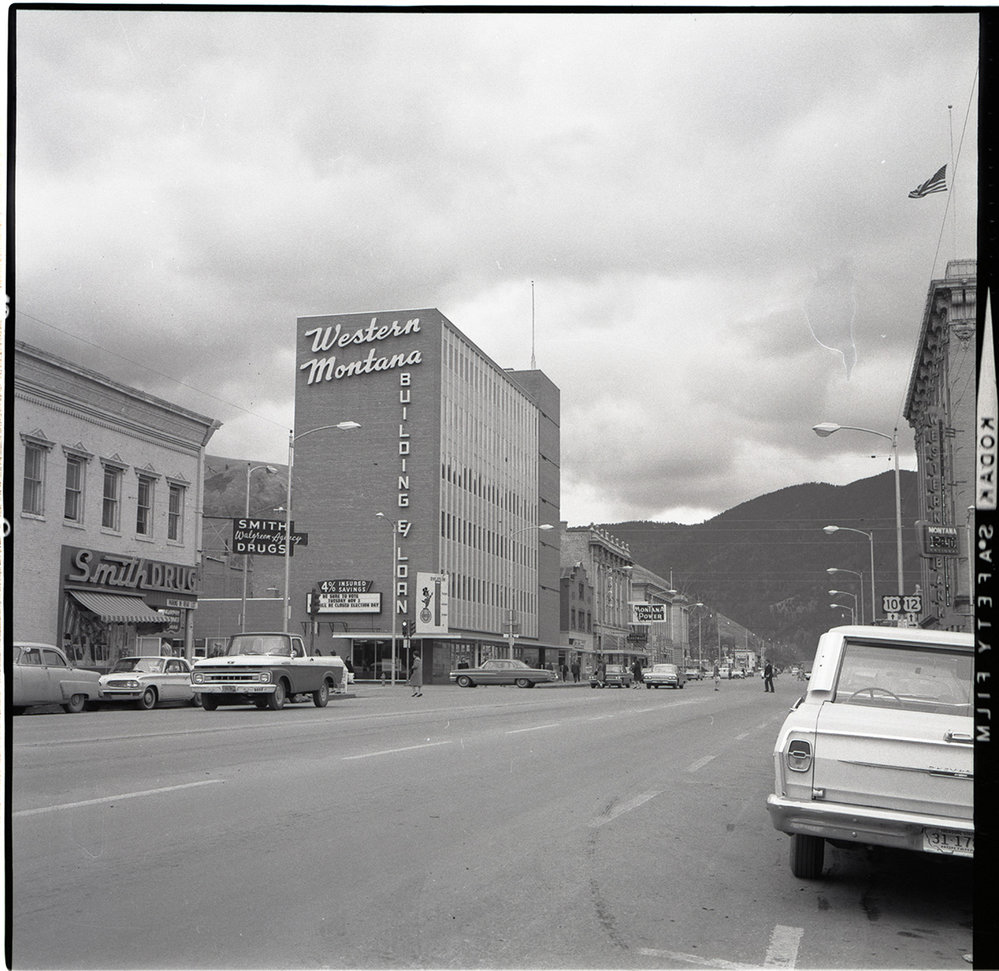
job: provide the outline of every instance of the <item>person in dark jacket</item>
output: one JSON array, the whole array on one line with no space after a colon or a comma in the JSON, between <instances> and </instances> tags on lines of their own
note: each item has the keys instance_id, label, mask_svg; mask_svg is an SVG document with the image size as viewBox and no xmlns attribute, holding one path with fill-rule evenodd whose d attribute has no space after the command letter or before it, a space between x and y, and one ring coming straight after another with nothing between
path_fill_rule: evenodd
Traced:
<instances>
[{"instance_id":1,"label":"person in dark jacket","mask_svg":"<svg viewBox=\"0 0 999 971\"><path fill-rule=\"evenodd\" d=\"M764 688L765 692L774 692L773 677L773 668L772 664L769 660L764 667Z\"/></svg>"},{"instance_id":2,"label":"person in dark jacket","mask_svg":"<svg viewBox=\"0 0 999 971\"><path fill-rule=\"evenodd\" d=\"M633 680L633 688L640 688L644 683L644 675L641 660L636 658L632 666Z\"/></svg>"}]
</instances>

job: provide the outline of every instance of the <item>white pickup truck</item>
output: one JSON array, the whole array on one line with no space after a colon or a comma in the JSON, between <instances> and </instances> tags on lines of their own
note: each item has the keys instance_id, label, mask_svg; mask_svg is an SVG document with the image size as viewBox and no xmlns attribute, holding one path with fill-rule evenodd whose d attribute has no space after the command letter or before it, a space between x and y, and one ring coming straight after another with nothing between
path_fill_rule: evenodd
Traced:
<instances>
[{"instance_id":1,"label":"white pickup truck","mask_svg":"<svg viewBox=\"0 0 999 971\"><path fill-rule=\"evenodd\" d=\"M973 634L910 628L849 626L832 629L821 636L806 693L788 714L776 740L774 752L775 789L766 802L774 828L791 835L790 864L795 877L812 880L822 874L825 841L841 847L872 845L967 857L974 854Z\"/></svg>"},{"instance_id":2,"label":"white pickup truck","mask_svg":"<svg viewBox=\"0 0 999 971\"><path fill-rule=\"evenodd\" d=\"M253 703L258 708L279 709L299 695L307 695L317 707L326 707L331 693L339 691L347 683L346 668L340 656L309 655L301 636L277 632L255 632L231 635L223 656L199 659L194 665L191 675L192 686L204 709L212 712L220 705Z\"/></svg>"}]
</instances>

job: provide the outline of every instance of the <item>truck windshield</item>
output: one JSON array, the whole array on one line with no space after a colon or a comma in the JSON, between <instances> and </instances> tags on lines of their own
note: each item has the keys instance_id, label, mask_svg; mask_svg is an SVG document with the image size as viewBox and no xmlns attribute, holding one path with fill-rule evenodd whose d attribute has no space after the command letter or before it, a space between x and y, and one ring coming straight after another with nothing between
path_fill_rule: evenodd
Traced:
<instances>
[{"instance_id":1,"label":"truck windshield","mask_svg":"<svg viewBox=\"0 0 999 971\"><path fill-rule=\"evenodd\" d=\"M290 640L285 636L279 635L236 635L231 638L226 652L226 656L247 655L291 656Z\"/></svg>"}]
</instances>

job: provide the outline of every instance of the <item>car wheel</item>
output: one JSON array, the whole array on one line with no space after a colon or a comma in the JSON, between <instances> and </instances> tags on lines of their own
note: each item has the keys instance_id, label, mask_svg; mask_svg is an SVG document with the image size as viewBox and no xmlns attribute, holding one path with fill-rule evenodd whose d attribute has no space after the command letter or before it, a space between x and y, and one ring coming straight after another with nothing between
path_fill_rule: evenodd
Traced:
<instances>
[{"instance_id":1,"label":"car wheel","mask_svg":"<svg viewBox=\"0 0 999 971\"><path fill-rule=\"evenodd\" d=\"M467 676L463 675L457 678L456 682L458 686L463 687L472 687L473 685L472 679Z\"/></svg>"},{"instance_id":2,"label":"car wheel","mask_svg":"<svg viewBox=\"0 0 999 971\"><path fill-rule=\"evenodd\" d=\"M329 699L329 684L325 679L318 689L312 693L312 697L315 707L322 708L327 706Z\"/></svg>"},{"instance_id":3,"label":"car wheel","mask_svg":"<svg viewBox=\"0 0 999 971\"><path fill-rule=\"evenodd\" d=\"M194 707L201 707L202 705L201 694L194 694L191 700L191 705Z\"/></svg>"},{"instance_id":4,"label":"car wheel","mask_svg":"<svg viewBox=\"0 0 999 971\"><path fill-rule=\"evenodd\" d=\"M531 687L531 683L529 679L525 678L519 678L515 680L516 686L522 688L527 688Z\"/></svg>"},{"instance_id":5,"label":"car wheel","mask_svg":"<svg viewBox=\"0 0 999 971\"><path fill-rule=\"evenodd\" d=\"M274 692L269 695L267 707L272 710L279 710L283 708L287 697L286 687L284 681L279 680L275 685Z\"/></svg>"},{"instance_id":6,"label":"car wheel","mask_svg":"<svg viewBox=\"0 0 999 971\"><path fill-rule=\"evenodd\" d=\"M203 709L207 711L213 711L217 709L218 705L218 700L216 696L204 694L201 697L201 704Z\"/></svg>"},{"instance_id":7,"label":"car wheel","mask_svg":"<svg viewBox=\"0 0 999 971\"><path fill-rule=\"evenodd\" d=\"M147 687L137 703L138 707L143 710L149 710L155 707L157 700L157 695L155 689L151 687Z\"/></svg>"},{"instance_id":8,"label":"car wheel","mask_svg":"<svg viewBox=\"0 0 999 971\"><path fill-rule=\"evenodd\" d=\"M79 713L85 710L87 699L86 695L78 693L72 695L67 703L62 706L67 713Z\"/></svg>"},{"instance_id":9,"label":"car wheel","mask_svg":"<svg viewBox=\"0 0 999 971\"><path fill-rule=\"evenodd\" d=\"M803 834L791 834L790 865L793 875L801 879L814 879L820 877L823 868L824 848L824 838Z\"/></svg>"},{"instance_id":10,"label":"car wheel","mask_svg":"<svg viewBox=\"0 0 999 971\"><path fill-rule=\"evenodd\" d=\"M677 686L681 689L685 688L684 687L684 683L681 683Z\"/></svg>"}]
</instances>

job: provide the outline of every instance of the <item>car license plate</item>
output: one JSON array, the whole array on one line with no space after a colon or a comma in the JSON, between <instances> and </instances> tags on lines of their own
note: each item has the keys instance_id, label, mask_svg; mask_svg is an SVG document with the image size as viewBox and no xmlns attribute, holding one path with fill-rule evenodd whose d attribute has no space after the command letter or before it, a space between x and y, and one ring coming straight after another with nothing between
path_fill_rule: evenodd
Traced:
<instances>
[{"instance_id":1,"label":"car license plate","mask_svg":"<svg viewBox=\"0 0 999 971\"><path fill-rule=\"evenodd\" d=\"M923 832L923 851L965 857L974 857L974 838L973 834L926 828Z\"/></svg>"}]
</instances>

